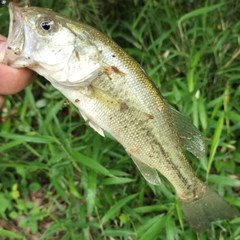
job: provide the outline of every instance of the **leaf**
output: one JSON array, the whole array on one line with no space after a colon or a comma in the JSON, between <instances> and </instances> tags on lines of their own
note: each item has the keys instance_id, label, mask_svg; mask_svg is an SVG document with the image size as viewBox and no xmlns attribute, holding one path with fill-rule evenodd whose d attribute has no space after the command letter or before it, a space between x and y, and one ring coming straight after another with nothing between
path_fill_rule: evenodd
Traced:
<instances>
[{"instance_id":1,"label":"leaf","mask_svg":"<svg viewBox=\"0 0 240 240\"><path fill-rule=\"evenodd\" d=\"M160 215L155 217L151 219L147 222L146 222L144 227L145 229L145 231L144 232L140 234L140 233L137 235L141 236L140 240L150 239L154 239L159 235L162 230L166 225L167 223L167 219L168 217L162 214Z\"/></svg>"},{"instance_id":2,"label":"leaf","mask_svg":"<svg viewBox=\"0 0 240 240\"><path fill-rule=\"evenodd\" d=\"M10 231L2 229L0 229L0 236L5 237L14 238L21 239L25 239L24 236L16 233L14 233Z\"/></svg>"},{"instance_id":3,"label":"leaf","mask_svg":"<svg viewBox=\"0 0 240 240\"><path fill-rule=\"evenodd\" d=\"M144 213L154 212L154 213L163 211L164 207L160 205L153 205L149 206L146 206L138 207L134 209L135 212L143 214Z\"/></svg>"},{"instance_id":4,"label":"leaf","mask_svg":"<svg viewBox=\"0 0 240 240\"><path fill-rule=\"evenodd\" d=\"M131 182L135 181L133 180L135 179L127 178L120 178L114 177L116 178L107 178L102 181L102 184L105 185L114 185L123 184Z\"/></svg>"},{"instance_id":5,"label":"leaf","mask_svg":"<svg viewBox=\"0 0 240 240\"><path fill-rule=\"evenodd\" d=\"M88 216L91 216L93 210L95 205L96 192L97 182L97 175L95 171L90 171L88 175L88 180L87 197L87 208Z\"/></svg>"},{"instance_id":6,"label":"leaf","mask_svg":"<svg viewBox=\"0 0 240 240\"><path fill-rule=\"evenodd\" d=\"M55 177L52 177L51 180L51 182L54 187L57 191L57 192L69 205L69 201L68 198L66 194L66 192L63 186L61 186L60 182L59 184L60 179Z\"/></svg>"},{"instance_id":7,"label":"leaf","mask_svg":"<svg viewBox=\"0 0 240 240\"><path fill-rule=\"evenodd\" d=\"M180 24L184 21L190 18L194 17L207 13L216 9L222 6L227 3L221 3L214 5L210 6L202 7L204 8L199 8L188 13L182 16L178 21L179 25Z\"/></svg>"},{"instance_id":8,"label":"leaf","mask_svg":"<svg viewBox=\"0 0 240 240\"><path fill-rule=\"evenodd\" d=\"M76 188L75 186L73 177L70 177L68 183L70 189L70 193L77 198L81 199L82 197L79 193L79 192Z\"/></svg>"},{"instance_id":9,"label":"leaf","mask_svg":"<svg viewBox=\"0 0 240 240\"><path fill-rule=\"evenodd\" d=\"M39 128L39 132L45 131L44 130L50 123L54 118L63 106L63 101L61 101L55 104L55 105L51 107L51 111L49 111L49 113L47 115L46 119L44 119L44 124L42 124L40 130Z\"/></svg>"},{"instance_id":10,"label":"leaf","mask_svg":"<svg viewBox=\"0 0 240 240\"><path fill-rule=\"evenodd\" d=\"M109 219L114 217L114 216L121 208L122 207L137 196L139 194L134 194L129 196L128 196L122 199L116 203L107 211L103 217L101 223L102 221L102 225L104 225Z\"/></svg>"},{"instance_id":11,"label":"leaf","mask_svg":"<svg viewBox=\"0 0 240 240\"><path fill-rule=\"evenodd\" d=\"M8 149L10 149L23 143L25 141L16 140L12 140L14 141L11 141L7 143L0 147L0 152L2 152Z\"/></svg>"},{"instance_id":12,"label":"leaf","mask_svg":"<svg viewBox=\"0 0 240 240\"><path fill-rule=\"evenodd\" d=\"M198 108L199 114L199 116L201 124L203 129L206 130L207 128L207 119L206 108L206 104L203 98L200 98L199 101L199 106L198 104L199 110Z\"/></svg>"},{"instance_id":13,"label":"leaf","mask_svg":"<svg viewBox=\"0 0 240 240\"><path fill-rule=\"evenodd\" d=\"M120 228L115 228L117 229L110 229L105 230L103 234L105 235L103 236L108 236L112 238L110 239L115 239L111 237L126 237L126 239L136 239L134 238L136 235L133 231ZM130 238L130 236L133 236L133 238Z\"/></svg>"},{"instance_id":14,"label":"leaf","mask_svg":"<svg viewBox=\"0 0 240 240\"><path fill-rule=\"evenodd\" d=\"M4 212L5 212L7 208L11 206L10 201L1 194L0 195L0 204L1 202L0 207L0 215L4 214Z\"/></svg>"},{"instance_id":15,"label":"leaf","mask_svg":"<svg viewBox=\"0 0 240 240\"><path fill-rule=\"evenodd\" d=\"M226 112L225 116L229 118L229 119L238 123L240 122L240 115L236 113L232 112Z\"/></svg>"},{"instance_id":16,"label":"leaf","mask_svg":"<svg viewBox=\"0 0 240 240\"><path fill-rule=\"evenodd\" d=\"M211 182L216 183L216 184L226 186L236 187L240 187L240 180L234 179L229 177L218 175L209 175L208 179L210 183Z\"/></svg>"},{"instance_id":17,"label":"leaf","mask_svg":"<svg viewBox=\"0 0 240 240\"><path fill-rule=\"evenodd\" d=\"M29 186L30 193L31 192L36 192L40 190L41 189L41 185L37 182L32 182Z\"/></svg>"},{"instance_id":18,"label":"leaf","mask_svg":"<svg viewBox=\"0 0 240 240\"><path fill-rule=\"evenodd\" d=\"M40 143L46 144L55 143L53 142L57 143L58 142L56 138L49 136L34 136L21 134L15 134L7 132L0 132L0 137L5 137L3 138L9 139L20 140L25 142Z\"/></svg>"},{"instance_id":19,"label":"leaf","mask_svg":"<svg viewBox=\"0 0 240 240\"><path fill-rule=\"evenodd\" d=\"M219 142L223 127L224 119L224 114L222 113L217 123L217 124L214 134L212 143L210 151L210 155L209 160L207 171L207 179L212 165L213 159L215 155L217 147Z\"/></svg>"},{"instance_id":20,"label":"leaf","mask_svg":"<svg viewBox=\"0 0 240 240\"><path fill-rule=\"evenodd\" d=\"M88 157L78 152L71 152L71 156L78 162L88 167L93 170L97 171L104 175L113 177L113 175L105 168L102 165Z\"/></svg>"}]
</instances>

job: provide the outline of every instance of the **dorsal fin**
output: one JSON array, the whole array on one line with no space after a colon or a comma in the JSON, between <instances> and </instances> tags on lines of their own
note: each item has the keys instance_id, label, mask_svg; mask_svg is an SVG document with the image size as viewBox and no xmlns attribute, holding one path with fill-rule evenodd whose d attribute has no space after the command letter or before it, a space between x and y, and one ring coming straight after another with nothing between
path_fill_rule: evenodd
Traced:
<instances>
[{"instance_id":1,"label":"dorsal fin","mask_svg":"<svg viewBox=\"0 0 240 240\"><path fill-rule=\"evenodd\" d=\"M173 119L174 119L180 141L183 148L189 151L193 154L198 158L204 156L205 152L205 144L202 136L199 130L195 127L191 121L175 109L170 105L169 105Z\"/></svg>"}]
</instances>

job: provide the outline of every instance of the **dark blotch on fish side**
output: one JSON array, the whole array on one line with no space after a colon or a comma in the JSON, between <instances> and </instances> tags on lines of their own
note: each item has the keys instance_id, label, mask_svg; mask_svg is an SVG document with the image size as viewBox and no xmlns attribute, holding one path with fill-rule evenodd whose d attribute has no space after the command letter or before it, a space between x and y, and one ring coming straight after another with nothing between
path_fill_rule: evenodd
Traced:
<instances>
[{"instance_id":1,"label":"dark blotch on fish side","mask_svg":"<svg viewBox=\"0 0 240 240\"><path fill-rule=\"evenodd\" d=\"M127 104L123 102L123 103L120 104L120 110L123 111L128 109L129 108Z\"/></svg>"}]
</instances>

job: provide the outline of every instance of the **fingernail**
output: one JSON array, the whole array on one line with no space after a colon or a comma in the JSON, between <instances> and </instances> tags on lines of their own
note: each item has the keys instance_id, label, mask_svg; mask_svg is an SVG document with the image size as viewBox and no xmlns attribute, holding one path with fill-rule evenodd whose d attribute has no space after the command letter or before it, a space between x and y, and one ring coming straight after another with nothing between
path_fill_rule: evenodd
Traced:
<instances>
[{"instance_id":1,"label":"fingernail","mask_svg":"<svg viewBox=\"0 0 240 240\"><path fill-rule=\"evenodd\" d=\"M5 52L7 46L7 42L5 41L0 41L0 52Z\"/></svg>"}]
</instances>

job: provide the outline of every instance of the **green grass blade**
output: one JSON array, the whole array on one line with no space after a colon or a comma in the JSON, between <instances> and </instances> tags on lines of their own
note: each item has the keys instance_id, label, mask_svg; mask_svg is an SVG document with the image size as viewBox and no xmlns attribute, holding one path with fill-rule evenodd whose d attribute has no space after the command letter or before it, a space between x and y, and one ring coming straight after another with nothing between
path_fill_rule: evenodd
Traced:
<instances>
[{"instance_id":1,"label":"green grass blade","mask_svg":"<svg viewBox=\"0 0 240 240\"><path fill-rule=\"evenodd\" d=\"M211 5L213 6L208 6L200 8L199 8L188 13L182 16L178 21L179 25L180 24L184 21L190 18L198 16L212 11L222 6L227 3L218 3L220 4Z\"/></svg>"},{"instance_id":2,"label":"green grass blade","mask_svg":"<svg viewBox=\"0 0 240 240\"><path fill-rule=\"evenodd\" d=\"M56 138L49 136L36 136L30 135L16 134L5 132L0 132L0 137L3 137L7 139L11 139L23 141L27 142L36 143L48 144L52 143L56 143L58 142ZM34 132L33 134L35 134Z\"/></svg>"},{"instance_id":3,"label":"green grass blade","mask_svg":"<svg viewBox=\"0 0 240 240\"><path fill-rule=\"evenodd\" d=\"M223 127L224 121L224 113L222 113L218 120L217 125L216 123L216 128L214 132L213 138L211 146L209 159L207 171L207 175L206 177L208 180L209 173L212 165L213 159L215 155L221 135Z\"/></svg>"},{"instance_id":4,"label":"green grass blade","mask_svg":"<svg viewBox=\"0 0 240 240\"><path fill-rule=\"evenodd\" d=\"M77 198L81 199L82 197L79 193L79 192L76 187L74 181L73 177L71 177L68 182L70 191L71 194Z\"/></svg>"},{"instance_id":5,"label":"green grass blade","mask_svg":"<svg viewBox=\"0 0 240 240\"><path fill-rule=\"evenodd\" d=\"M97 176L96 172L91 170L88 174L88 181L87 196L86 201L87 199L87 210L88 216L91 216L95 205L96 194L97 186Z\"/></svg>"},{"instance_id":6,"label":"green grass blade","mask_svg":"<svg viewBox=\"0 0 240 240\"><path fill-rule=\"evenodd\" d=\"M0 152L3 152L5 150L10 149L23 143L25 141L18 140L14 140L12 141L11 141L7 143L0 147Z\"/></svg>"},{"instance_id":7,"label":"green grass blade","mask_svg":"<svg viewBox=\"0 0 240 240\"><path fill-rule=\"evenodd\" d=\"M8 237L8 239L12 238L16 239L20 239L22 240L26 239L23 235L12 232L7 230L1 229L0 230L0 236L3 237Z\"/></svg>"},{"instance_id":8,"label":"green grass blade","mask_svg":"<svg viewBox=\"0 0 240 240\"><path fill-rule=\"evenodd\" d=\"M167 218L169 217L163 215L160 215L151 219L146 223L145 222L145 226L144 226L146 229L143 234L137 234L141 237L140 240L153 239L157 239L158 236L161 232L167 223Z\"/></svg>"},{"instance_id":9,"label":"green grass blade","mask_svg":"<svg viewBox=\"0 0 240 240\"><path fill-rule=\"evenodd\" d=\"M102 218L101 223L103 226L109 219L114 218L115 214L125 205L130 201L135 198L138 194L135 194L128 196L122 199L113 205L105 214Z\"/></svg>"},{"instance_id":10,"label":"green grass blade","mask_svg":"<svg viewBox=\"0 0 240 240\"><path fill-rule=\"evenodd\" d=\"M107 178L102 181L102 184L105 185L115 185L129 183L134 181L134 179L128 178L118 178L114 177L116 178Z\"/></svg>"},{"instance_id":11,"label":"green grass blade","mask_svg":"<svg viewBox=\"0 0 240 240\"><path fill-rule=\"evenodd\" d=\"M59 177L55 177L55 176L51 178L51 182L53 186L57 191L57 192L59 195L60 196L63 198L66 203L70 204L68 197L64 188L61 184L60 181Z\"/></svg>"},{"instance_id":12,"label":"green grass blade","mask_svg":"<svg viewBox=\"0 0 240 240\"><path fill-rule=\"evenodd\" d=\"M134 238L136 234L132 231L124 229L118 228L120 229L113 229L105 230L104 232L104 236L115 237L125 237L129 239L129 237L133 236L131 237L134 237L131 239L136 239Z\"/></svg>"},{"instance_id":13,"label":"green grass blade","mask_svg":"<svg viewBox=\"0 0 240 240\"><path fill-rule=\"evenodd\" d=\"M235 187L240 187L240 180L231 178L229 177L218 175L214 175L210 174L208 178L209 182L211 182L219 185Z\"/></svg>"},{"instance_id":14,"label":"green grass blade","mask_svg":"<svg viewBox=\"0 0 240 240\"><path fill-rule=\"evenodd\" d=\"M97 162L86 156L78 152L71 152L71 156L75 159L75 161L80 163L88 167L93 170L97 171L104 175L113 177L113 175L107 169Z\"/></svg>"},{"instance_id":15,"label":"green grass blade","mask_svg":"<svg viewBox=\"0 0 240 240\"><path fill-rule=\"evenodd\" d=\"M135 29L138 24L140 20L143 16L144 12L146 11L149 4L150 0L148 0L144 3L146 4L141 8L141 11L140 11L138 16L134 23L133 24L133 29Z\"/></svg>"}]
</instances>

